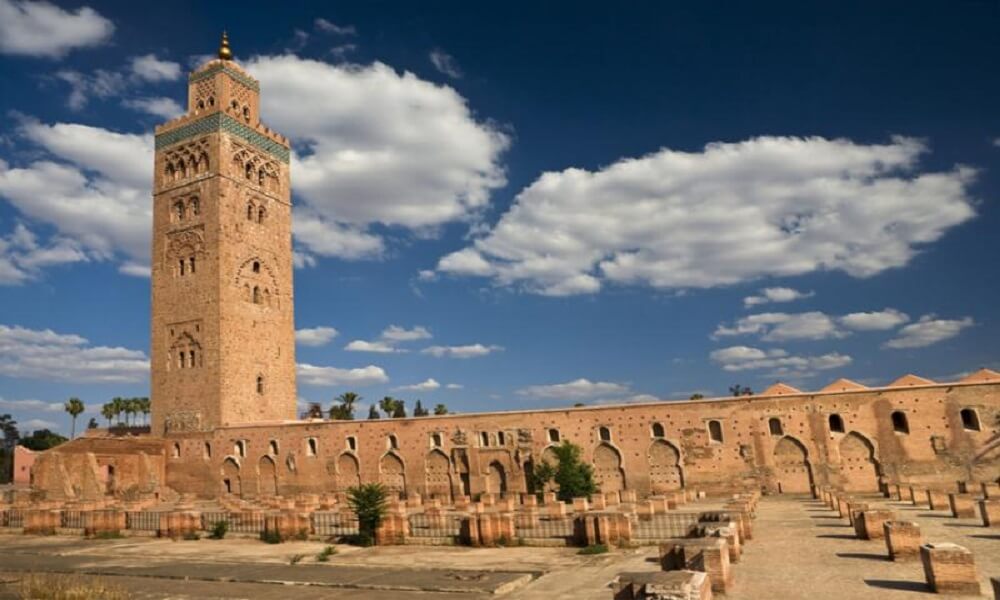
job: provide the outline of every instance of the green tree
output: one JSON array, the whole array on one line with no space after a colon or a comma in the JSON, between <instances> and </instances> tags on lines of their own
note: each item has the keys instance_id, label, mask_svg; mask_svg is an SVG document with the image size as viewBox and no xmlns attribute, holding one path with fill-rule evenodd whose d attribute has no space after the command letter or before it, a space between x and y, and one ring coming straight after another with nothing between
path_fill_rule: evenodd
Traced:
<instances>
[{"instance_id":1,"label":"green tree","mask_svg":"<svg viewBox=\"0 0 1000 600\"><path fill-rule=\"evenodd\" d=\"M422 406L421 400L418 399L414 407L413 414L414 417L421 417L429 415L429 411Z\"/></svg>"},{"instance_id":2,"label":"green tree","mask_svg":"<svg viewBox=\"0 0 1000 600\"><path fill-rule=\"evenodd\" d=\"M12 479L13 471L13 449L17 444L20 438L16 420L9 414L2 414L0 417L0 433L2 433L2 439L0 439L0 483L7 483Z\"/></svg>"},{"instance_id":3,"label":"green tree","mask_svg":"<svg viewBox=\"0 0 1000 600\"><path fill-rule=\"evenodd\" d=\"M386 417L391 418L395 411L397 400L390 396L385 396L379 402L379 408L385 413Z\"/></svg>"},{"instance_id":4,"label":"green tree","mask_svg":"<svg viewBox=\"0 0 1000 600\"><path fill-rule=\"evenodd\" d=\"M593 467L580 460L582 452L580 447L565 440L561 445L552 448L558 460L553 479L558 487L558 499L568 501L575 497L584 497L597 492L599 488L593 478Z\"/></svg>"},{"instance_id":5,"label":"green tree","mask_svg":"<svg viewBox=\"0 0 1000 600\"><path fill-rule=\"evenodd\" d=\"M72 416L71 438L75 437L75 429L76 421L79 415L84 412L85 408L84 404L79 398L71 397L64 403L64 410Z\"/></svg>"},{"instance_id":6,"label":"green tree","mask_svg":"<svg viewBox=\"0 0 1000 600\"><path fill-rule=\"evenodd\" d=\"M96 429L100 426L96 418L92 417L88 420L87 429Z\"/></svg>"},{"instance_id":7,"label":"green tree","mask_svg":"<svg viewBox=\"0 0 1000 600\"><path fill-rule=\"evenodd\" d=\"M125 410L125 399L120 397L116 397L112 399L111 403L113 407L118 426L122 424L121 416Z\"/></svg>"},{"instance_id":8,"label":"green tree","mask_svg":"<svg viewBox=\"0 0 1000 600\"><path fill-rule=\"evenodd\" d=\"M138 398L131 397L124 400L124 409L126 416L126 426L133 425L135 424L135 417L139 411L139 403ZM132 416L131 424L129 420L129 416Z\"/></svg>"},{"instance_id":9,"label":"green tree","mask_svg":"<svg viewBox=\"0 0 1000 600\"><path fill-rule=\"evenodd\" d=\"M369 483L349 488L347 492L348 504L358 517L360 536L373 539L376 531L387 510L387 493L384 487L378 483Z\"/></svg>"},{"instance_id":10,"label":"green tree","mask_svg":"<svg viewBox=\"0 0 1000 600\"><path fill-rule=\"evenodd\" d=\"M392 418L406 418L407 414L405 408L405 402L401 400L396 400L392 416Z\"/></svg>"},{"instance_id":11,"label":"green tree","mask_svg":"<svg viewBox=\"0 0 1000 600\"><path fill-rule=\"evenodd\" d=\"M553 480L557 468L543 459L540 463L534 464L529 475L529 481L530 491L538 495L544 493L547 484Z\"/></svg>"},{"instance_id":12,"label":"green tree","mask_svg":"<svg viewBox=\"0 0 1000 600\"><path fill-rule=\"evenodd\" d=\"M39 451L46 450L59 445L67 441L65 437L46 429L40 429L32 432L30 436L23 437L20 441L20 445L34 451Z\"/></svg>"},{"instance_id":13,"label":"green tree","mask_svg":"<svg viewBox=\"0 0 1000 600\"><path fill-rule=\"evenodd\" d=\"M704 398L704 395L700 393L692 393L689 399L692 400L699 400Z\"/></svg>"},{"instance_id":14,"label":"green tree","mask_svg":"<svg viewBox=\"0 0 1000 600\"><path fill-rule=\"evenodd\" d=\"M362 398L356 392L346 392L334 399L340 403L332 406L330 410L330 418L336 420L354 420L354 404Z\"/></svg>"},{"instance_id":15,"label":"green tree","mask_svg":"<svg viewBox=\"0 0 1000 600\"><path fill-rule=\"evenodd\" d=\"M370 407L368 417L369 420L375 420L380 419L380 414L378 408L373 403Z\"/></svg>"},{"instance_id":16,"label":"green tree","mask_svg":"<svg viewBox=\"0 0 1000 600\"><path fill-rule=\"evenodd\" d=\"M729 386L729 390L732 396L736 397L740 396L753 395L753 390L749 387L738 384L739 383Z\"/></svg>"},{"instance_id":17,"label":"green tree","mask_svg":"<svg viewBox=\"0 0 1000 600\"><path fill-rule=\"evenodd\" d=\"M321 404L316 402L309 403L309 407L306 414L306 418L313 419L323 419L323 410Z\"/></svg>"},{"instance_id":18,"label":"green tree","mask_svg":"<svg viewBox=\"0 0 1000 600\"><path fill-rule=\"evenodd\" d=\"M150 423L148 418L151 411L151 403L150 398L146 397L139 397L138 400L138 407L139 411L143 416L144 423L147 425Z\"/></svg>"},{"instance_id":19,"label":"green tree","mask_svg":"<svg viewBox=\"0 0 1000 600\"><path fill-rule=\"evenodd\" d=\"M439 403L435 405L435 406L433 411L434 415L445 415L449 414L448 408L443 404Z\"/></svg>"},{"instance_id":20,"label":"green tree","mask_svg":"<svg viewBox=\"0 0 1000 600\"><path fill-rule=\"evenodd\" d=\"M115 407L111 401L102 405L101 411L101 415L108 420L108 426L110 430L112 420L116 415Z\"/></svg>"}]
</instances>

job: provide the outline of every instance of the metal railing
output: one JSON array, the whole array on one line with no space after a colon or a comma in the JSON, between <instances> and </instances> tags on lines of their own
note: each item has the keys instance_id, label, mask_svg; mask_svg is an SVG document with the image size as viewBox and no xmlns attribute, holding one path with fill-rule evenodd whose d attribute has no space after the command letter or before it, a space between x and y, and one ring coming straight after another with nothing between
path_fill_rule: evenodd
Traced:
<instances>
[{"instance_id":1,"label":"metal railing","mask_svg":"<svg viewBox=\"0 0 1000 600\"><path fill-rule=\"evenodd\" d=\"M460 535L462 517L454 514L428 515L424 514L414 514L409 517L410 533L411 537L428 538L454 538Z\"/></svg>"},{"instance_id":2,"label":"metal railing","mask_svg":"<svg viewBox=\"0 0 1000 600\"><path fill-rule=\"evenodd\" d=\"M522 516L514 519L515 535L520 538L533 539L556 538L569 538L574 536L574 517L560 517L540 516L536 519L528 519Z\"/></svg>"},{"instance_id":3,"label":"metal railing","mask_svg":"<svg viewBox=\"0 0 1000 600\"><path fill-rule=\"evenodd\" d=\"M259 533L263 531L265 518L264 513L259 512L245 513L242 512L238 513L228 513L228 531L234 533ZM203 524L205 518L203 513Z\"/></svg>"},{"instance_id":4,"label":"metal railing","mask_svg":"<svg viewBox=\"0 0 1000 600\"><path fill-rule=\"evenodd\" d=\"M6 526L13 528L23 528L24 524L24 512L20 509L11 509L7 511L7 521Z\"/></svg>"},{"instance_id":5,"label":"metal railing","mask_svg":"<svg viewBox=\"0 0 1000 600\"><path fill-rule=\"evenodd\" d=\"M311 515L313 529L317 535L332 536L338 536L355 535L359 534L359 525L357 517L353 515L348 515L337 512L313 512Z\"/></svg>"},{"instance_id":6,"label":"metal railing","mask_svg":"<svg viewBox=\"0 0 1000 600\"><path fill-rule=\"evenodd\" d=\"M688 537L698 524L700 513L694 512L667 512L669 513L653 515L650 519L640 518L633 522L632 537L636 540L661 540Z\"/></svg>"},{"instance_id":7,"label":"metal railing","mask_svg":"<svg viewBox=\"0 0 1000 600\"><path fill-rule=\"evenodd\" d=\"M80 529L84 528L83 512L78 510L63 510L61 516L61 528Z\"/></svg>"},{"instance_id":8,"label":"metal railing","mask_svg":"<svg viewBox=\"0 0 1000 600\"><path fill-rule=\"evenodd\" d=\"M130 511L126 513L126 529L141 531L157 531L159 528L160 512L138 511Z\"/></svg>"}]
</instances>

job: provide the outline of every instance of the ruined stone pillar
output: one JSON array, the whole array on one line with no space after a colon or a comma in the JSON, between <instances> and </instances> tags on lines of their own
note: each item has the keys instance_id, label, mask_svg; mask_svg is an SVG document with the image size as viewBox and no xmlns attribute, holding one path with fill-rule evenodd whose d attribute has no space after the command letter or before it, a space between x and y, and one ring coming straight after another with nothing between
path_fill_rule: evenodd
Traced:
<instances>
[{"instance_id":1,"label":"ruined stone pillar","mask_svg":"<svg viewBox=\"0 0 1000 600\"><path fill-rule=\"evenodd\" d=\"M973 518L976 516L975 503L972 495L961 493L948 493L949 505L952 516L956 518Z\"/></svg>"},{"instance_id":2,"label":"ruined stone pillar","mask_svg":"<svg viewBox=\"0 0 1000 600\"><path fill-rule=\"evenodd\" d=\"M592 510L604 510L607 508L606 497L602 493L591 494L589 501L590 506Z\"/></svg>"},{"instance_id":3,"label":"ruined stone pillar","mask_svg":"<svg viewBox=\"0 0 1000 600\"><path fill-rule=\"evenodd\" d=\"M893 561L916 559L920 554L920 548L923 543L922 533L917 523L908 521L888 521L883 524L885 538L889 556Z\"/></svg>"},{"instance_id":4,"label":"ruined stone pillar","mask_svg":"<svg viewBox=\"0 0 1000 600\"><path fill-rule=\"evenodd\" d=\"M982 520L985 527L1000 527L1000 499L984 499L979 502L980 511Z\"/></svg>"},{"instance_id":5,"label":"ruined stone pillar","mask_svg":"<svg viewBox=\"0 0 1000 600\"><path fill-rule=\"evenodd\" d=\"M62 516L62 512L58 510L42 509L31 509L23 511L23 534L55 535L57 528L61 527Z\"/></svg>"},{"instance_id":6,"label":"ruined stone pillar","mask_svg":"<svg viewBox=\"0 0 1000 600\"><path fill-rule=\"evenodd\" d=\"M572 499L572 508L575 513L586 513L590 509L588 499L584 497L577 497Z\"/></svg>"},{"instance_id":7,"label":"ruined stone pillar","mask_svg":"<svg viewBox=\"0 0 1000 600\"><path fill-rule=\"evenodd\" d=\"M934 592L944 594L969 595L980 596L980 587L972 553L964 547L950 543L929 543L920 546L920 554L927 583Z\"/></svg>"},{"instance_id":8,"label":"ruined stone pillar","mask_svg":"<svg viewBox=\"0 0 1000 600\"><path fill-rule=\"evenodd\" d=\"M928 489L926 493L928 507L932 510L949 510L949 498L948 493L938 490Z\"/></svg>"},{"instance_id":9,"label":"ruined stone pillar","mask_svg":"<svg viewBox=\"0 0 1000 600\"><path fill-rule=\"evenodd\" d=\"M883 524L889 521L893 521L898 518L895 512L891 510L877 509L869 509L861 512L855 520L854 526L857 536L861 539L871 540L874 539L883 539L885 536Z\"/></svg>"},{"instance_id":10,"label":"ruined stone pillar","mask_svg":"<svg viewBox=\"0 0 1000 600\"><path fill-rule=\"evenodd\" d=\"M654 572L620 573L612 583L612 600L682 599L687 600L711 600L712 596L710 580L706 573L684 570L678 570L667 572Z\"/></svg>"}]
</instances>

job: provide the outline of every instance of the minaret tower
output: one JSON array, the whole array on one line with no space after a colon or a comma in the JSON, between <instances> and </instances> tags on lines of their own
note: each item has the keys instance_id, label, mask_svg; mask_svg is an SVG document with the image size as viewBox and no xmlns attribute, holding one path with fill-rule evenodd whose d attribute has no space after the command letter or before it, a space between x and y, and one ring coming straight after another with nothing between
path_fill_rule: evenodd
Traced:
<instances>
[{"instance_id":1,"label":"minaret tower","mask_svg":"<svg viewBox=\"0 0 1000 600\"><path fill-rule=\"evenodd\" d=\"M156 128L153 204L151 356L152 434L163 435L210 430L219 426L295 418L296 397L292 275L291 210L288 140L264 126L259 119L259 83L235 63L225 33L217 56L189 75L187 113Z\"/></svg>"}]
</instances>

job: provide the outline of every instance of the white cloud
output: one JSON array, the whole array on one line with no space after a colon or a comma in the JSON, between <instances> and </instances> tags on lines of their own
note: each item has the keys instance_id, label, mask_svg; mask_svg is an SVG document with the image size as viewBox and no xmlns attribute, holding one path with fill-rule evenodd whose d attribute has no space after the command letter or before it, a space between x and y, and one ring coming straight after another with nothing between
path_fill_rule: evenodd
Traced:
<instances>
[{"instance_id":1,"label":"white cloud","mask_svg":"<svg viewBox=\"0 0 1000 600\"><path fill-rule=\"evenodd\" d=\"M158 59L154 54L147 54L142 56L132 58L130 62L130 70L136 77L149 82L175 81L181 76L181 64L171 61L166 61Z\"/></svg>"},{"instance_id":2,"label":"white cloud","mask_svg":"<svg viewBox=\"0 0 1000 600\"><path fill-rule=\"evenodd\" d=\"M451 78L462 78L462 72L458 65L457 61L452 56L440 49L430 51L429 58L435 69Z\"/></svg>"},{"instance_id":3,"label":"white cloud","mask_svg":"<svg viewBox=\"0 0 1000 600\"><path fill-rule=\"evenodd\" d=\"M23 434L32 430L47 429L56 429L59 427L57 423L51 421L40 419L31 419L19 424Z\"/></svg>"},{"instance_id":4,"label":"white cloud","mask_svg":"<svg viewBox=\"0 0 1000 600\"><path fill-rule=\"evenodd\" d=\"M592 398L600 396L628 394L628 386L610 382L594 382L584 377L576 380L560 384L528 386L517 391L519 395L551 399L579 399Z\"/></svg>"},{"instance_id":5,"label":"white cloud","mask_svg":"<svg viewBox=\"0 0 1000 600\"><path fill-rule=\"evenodd\" d=\"M344 369L333 367L314 366L310 364L300 363L297 367L298 380L303 384L317 386L365 386L388 382L389 378L386 373L381 367L370 365L360 368Z\"/></svg>"},{"instance_id":6,"label":"white cloud","mask_svg":"<svg viewBox=\"0 0 1000 600\"><path fill-rule=\"evenodd\" d=\"M56 236L43 245L39 243L35 234L22 223L18 223L13 231L8 235L0 238L0 285L18 285L38 276L41 270L47 267L89 260L75 241Z\"/></svg>"},{"instance_id":7,"label":"white cloud","mask_svg":"<svg viewBox=\"0 0 1000 600\"><path fill-rule=\"evenodd\" d=\"M391 325L382 332L380 337L384 340L395 342L402 342L426 339L430 339L432 336L429 330L423 326L416 326L411 329L395 325Z\"/></svg>"},{"instance_id":8,"label":"white cloud","mask_svg":"<svg viewBox=\"0 0 1000 600\"><path fill-rule=\"evenodd\" d=\"M902 312L892 308L887 308L881 311L861 312L850 313L839 318L840 323L849 329L863 331L879 331L892 329L909 321L909 316Z\"/></svg>"},{"instance_id":9,"label":"white cloud","mask_svg":"<svg viewBox=\"0 0 1000 600\"><path fill-rule=\"evenodd\" d=\"M73 12L65 10L48 2L36 2L9 0L0 0L0 53L52 58L60 58L73 49L99 45L110 38L114 30L114 24L90 7L82 7Z\"/></svg>"},{"instance_id":10,"label":"white cloud","mask_svg":"<svg viewBox=\"0 0 1000 600\"><path fill-rule=\"evenodd\" d=\"M421 350L421 353L430 355L439 358L443 357L458 358L462 359L478 357L487 355L491 353L504 350L501 346L491 345L487 346L479 343L474 344L455 346L431 346Z\"/></svg>"},{"instance_id":11,"label":"white cloud","mask_svg":"<svg viewBox=\"0 0 1000 600\"><path fill-rule=\"evenodd\" d=\"M898 137L883 145L862 145L844 139L761 137L738 143L711 143L701 153L664 149L639 159L626 159L594 172L576 168L545 173L518 194L513 205L487 235L439 261L438 270L458 275L489 276L499 285L513 285L541 294L566 295L598 292L604 283L643 284L662 289L701 288L739 283L767 276L785 277L820 271L840 271L863 278L907 263L922 245L937 240L946 230L976 215L967 191L976 173L964 167L941 173L919 172L918 159L927 149L919 140Z\"/></svg>"},{"instance_id":12,"label":"white cloud","mask_svg":"<svg viewBox=\"0 0 1000 600\"><path fill-rule=\"evenodd\" d=\"M0 408L18 411L62 412L65 409L63 403L55 402L45 402L37 399L17 400L10 400L0 397Z\"/></svg>"},{"instance_id":13,"label":"white cloud","mask_svg":"<svg viewBox=\"0 0 1000 600\"><path fill-rule=\"evenodd\" d=\"M121 94L126 88L127 82L125 78L121 73L99 69L90 74L86 74L78 71L65 69L56 72L54 78L69 85L70 93L67 99L67 105L74 110L79 110L85 107L91 98L103 99Z\"/></svg>"},{"instance_id":14,"label":"white cloud","mask_svg":"<svg viewBox=\"0 0 1000 600\"><path fill-rule=\"evenodd\" d=\"M759 295L750 296L743 298L744 306L748 308L754 306L771 302L779 303L789 302L814 296L814 292L803 292L787 287L769 287L760 290Z\"/></svg>"},{"instance_id":15,"label":"white cloud","mask_svg":"<svg viewBox=\"0 0 1000 600\"><path fill-rule=\"evenodd\" d=\"M165 97L141 97L137 98L123 100L123 105L131 109L159 117L165 120L169 120L184 114L185 110L173 99Z\"/></svg>"},{"instance_id":16,"label":"white cloud","mask_svg":"<svg viewBox=\"0 0 1000 600\"><path fill-rule=\"evenodd\" d=\"M406 385L395 388L396 390L405 391L431 391L436 390L442 387L439 382L432 378L428 378L427 380L416 384Z\"/></svg>"},{"instance_id":17,"label":"white cloud","mask_svg":"<svg viewBox=\"0 0 1000 600\"><path fill-rule=\"evenodd\" d=\"M356 35L357 32L355 27L351 25L345 26L338 25L324 18L318 18L313 22L317 30L337 35Z\"/></svg>"},{"instance_id":18,"label":"white cloud","mask_svg":"<svg viewBox=\"0 0 1000 600\"><path fill-rule=\"evenodd\" d=\"M355 352L388 353L397 353L406 352L405 350L397 348L390 343L382 341L353 340L345 346L344 350Z\"/></svg>"},{"instance_id":19,"label":"white cloud","mask_svg":"<svg viewBox=\"0 0 1000 600\"><path fill-rule=\"evenodd\" d=\"M955 337L965 329L974 325L974 320L970 317L959 319L938 319L933 315L924 315L916 322L902 327L895 338L883 345L888 348L898 349L922 348Z\"/></svg>"},{"instance_id":20,"label":"white cloud","mask_svg":"<svg viewBox=\"0 0 1000 600\"><path fill-rule=\"evenodd\" d=\"M786 313L762 313L740 318L731 326L719 325L713 334L712 338L741 335L757 335L764 341L779 341L804 339L815 340L842 337L847 334L838 329L834 319L821 312L814 311L803 313L792 314Z\"/></svg>"},{"instance_id":21,"label":"white cloud","mask_svg":"<svg viewBox=\"0 0 1000 600\"><path fill-rule=\"evenodd\" d=\"M794 375L805 376L814 371L840 368L853 362L850 356L834 352L818 356L794 356L781 349L764 350L746 346L734 346L710 352L710 358L727 371L736 371L769 369L774 375Z\"/></svg>"},{"instance_id":22,"label":"white cloud","mask_svg":"<svg viewBox=\"0 0 1000 600\"><path fill-rule=\"evenodd\" d=\"M335 338L339 333L335 328L323 326L299 329L295 332L296 343L305 346L309 346L316 347L325 345Z\"/></svg>"},{"instance_id":23,"label":"white cloud","mask_svg":"<svg viewBox=\"0 0 1000 600\"><path fill-rule=\"evenodd\" d=\"M438 227L446 223L471 220L487 207L491 190L506 184L499 157L509 144L509 137L490 124L477 121L462 97L453 88L424 81L410 73L399 73L381 62L367 66L330 64L289 55L257 57L245 65L262 83L262 114L271 126L291 138L296 149L292 160L293 186L300 199L294 224L297 241L303 248L315 254L348 258L379 257L385 248L382 236L368 230L371 225L400 227L420 235L433 235Z\"/></svg>"},{"instance_id":24,"label":"white cloud","mask_svg":"<svg viewBox=\"0 0 1000 600\"><path fill-rule=\"evenodd\" d=\"M457 390L465 388L462 384L450 383L445 386L445 388L451 390Z\"/></svg>"},{"instance_id":25,"label":"white cloud","mask_svg":"<svg viewBox=\"0 0 1000 600\"><path fill-rule=\"evenodd\" d=\"M123 134L96 127L65 123L50 125L23 118L17 130L23 139L45 150L57 160L40 159L21 167L13 167L0 160L0 195L12 204L27 218L53 226L58 232L58 241L49 240L48 246L62 247L64 253L71 242L91 259L106 260L124 258L122 272L141 275L149 265L151 217L151 171L153 160L153 141L150 135Z\"/></svg>"},{"instance_id":26,"label":"white cloud","mask_svg":"<svg viewBox=\"0 0 1000 600\"><path fill-rule=\"evenodd\" d=\"M17 326L0 325L0 375L22 378L57 380L76 382L128 382L141 381L148 376L149 362L144 352L118 347L91 346L86 339L78 335L57 333L51 330L34 330Z\"/></svg>"}]
</instances>

